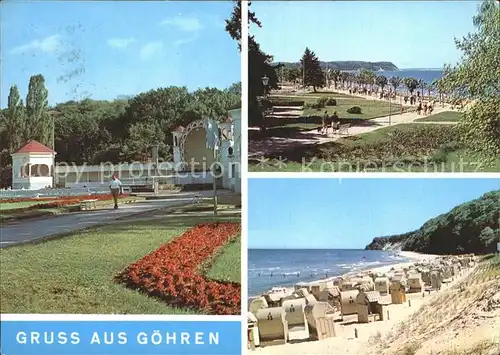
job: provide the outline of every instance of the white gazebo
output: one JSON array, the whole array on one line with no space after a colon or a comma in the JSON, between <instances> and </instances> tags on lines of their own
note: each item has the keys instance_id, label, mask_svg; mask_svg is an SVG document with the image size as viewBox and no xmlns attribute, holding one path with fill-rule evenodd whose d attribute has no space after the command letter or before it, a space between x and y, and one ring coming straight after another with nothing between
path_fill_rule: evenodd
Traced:
<instances>
[{"instance_id":1,"label":"white gazebo","mask_svg":"<svg viewBox=\"0 0 500 355\"><path fill-rule=\"evenodd\" d=\"M11 154L12 158L12 189L20 189L37 190L49 187L53 187L53 174L55 163L55 158L56 152L50 148L36 141L32 140L15 153Z\"/></svg>"},{"instance_id":2,"label":"white gazebo","mask_svg":"<svg viewBox=\"0 0 500 355\"><path fill-rule=\"evenodd\" d=\"M178 172L183 172L182 177L179 177L178 183L185 184L197 182L204 183L213 183L213 176L209 173L214 163L214 157L213 150L207 146L205 124L204 120L199 120L191 123L185 128L181 126L172 132L173 138L173 151L174 169ZM229 110L230 117L225 121L217 123L220 131L220 165L222 166L221 187L237 192L241 192L241 109Z\"/></svg>"}]
</instances>

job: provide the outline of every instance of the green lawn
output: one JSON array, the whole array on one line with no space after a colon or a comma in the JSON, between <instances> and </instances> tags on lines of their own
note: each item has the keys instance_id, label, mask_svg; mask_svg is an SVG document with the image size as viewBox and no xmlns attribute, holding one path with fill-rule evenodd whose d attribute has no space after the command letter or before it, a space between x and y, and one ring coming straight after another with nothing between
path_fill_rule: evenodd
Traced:
<instances>
[{"instance_id":1,"label":"green lawn","mask_svg":"<svg viewBox=\"0 0 500 355\"><path fill-rule=\"evenodd\" d=\"M115 276L128 266L184 232L195 224L213 222L213 217L167 217L124 224L110 225L79 232L71 236L38 244L18 246L0 249L0 304L3 313L28 313L131 314L192 314L197 312L191 310L173 308L162 302L136 291L130 290L114 280ZM219 217L219 220L236 221L240 219Z\"/></svg>"},{"instance_id":2,"label":"green lawn","mask_svg":"<svg viewBox=\"0 0 500 355\"><path fill-rule=\"evenodd\" d=\"M463 117L462 113L454 111L446 111L437 114L415 120L415 122L457 122Z\"/></svg>"},{"instance_id":3,"label":"green lawn","mask_svg":"<svg viewBox=\"0 0 500 355\"><path fill-rule=\"evenodd\" d=\"M355 96L351 96L339 93L331 92L318 92L299 95L293 95L293 97L281 97L278 95L274 96L280 100L299 101L304 101L306 105L316 103L318 97L326 96L334 98L337 102L337 106L330 106L320 109L315 109L306 107L303 112L303 116L322 116L326 110L330 115L336 112L340 118L353 119L368 119L386 116L391 112L393 114L399 114L401 109L400 105L393 102L391 105L391 109L389 112L389 103L387 102L375 100L367 100L363 98ZM362 110L362 114L350 114L346 110L354 106L359 106Z\"/></svg>"},{"instance_id":4,"label":"green lawn","mask_svg":"<svg viewBox=\"0 0 500 355\"><path fill-rule=\"evenodd\" d=\"M241 235L227 244L214 259L212 264L209 269L205 273L206 276L212 279L221 281L230 282L241 283Z\"/></svg>"},{"instance_id":5,"label":"green lawn","mask_svg":"<svg viewBox=\"0 0 500 355\"><path fill-rule=\"evenodd\" d=\"M50 203L55 201L53 200L31 201L16 202L8 203L2 203L0 199L0 211L7 211L13 209L27 208L38 204L45 204Z\"/></svg>"},{"instance_id":6,"label":"green lawn","mask_svg":"<svg viewBox=\"0 0 500 355\"><path fill-rule=\"evenodd\" d=\"M383 128L368 133L340 139L336 141L319 145L307 145L266 157L269 161L263 162L249 161L249 172L358 172L363 171L372 172L500 172L500 156L488 162L466 151L455 141L456 133L453 126L428 124L424 125L414 124L402 124Z\"/></svg>"}]
</instances>

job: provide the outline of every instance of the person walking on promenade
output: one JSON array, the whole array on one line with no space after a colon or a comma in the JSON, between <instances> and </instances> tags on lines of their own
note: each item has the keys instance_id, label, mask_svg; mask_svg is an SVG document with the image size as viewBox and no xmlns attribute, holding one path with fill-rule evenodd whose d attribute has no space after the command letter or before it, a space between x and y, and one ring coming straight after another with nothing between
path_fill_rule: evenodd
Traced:
<instances>
[{"instance_id":1,"label":"person walking on promenade","mask_svg":"<svg viewBox=\"0 0 500 355\"><path fill-rule=\"evenodd\" d=\"M118 209L118 197L122 192L122 184L120 180L114 175L113 175L109 185L114 202L114 209Z\"/></svg>"},{"instance_id":2,"label":"person walking on promenade","mask_svg":"<svg viewBox=\"0 0 500 355\"><path fill-rule=\"evenodd\" d=\"M322 125L321 134L327 134L328 128L328 126L327 121L329 117L328 115L328 111L325 111L324 116L322 118Z\"/></svg>"}]
</instances>

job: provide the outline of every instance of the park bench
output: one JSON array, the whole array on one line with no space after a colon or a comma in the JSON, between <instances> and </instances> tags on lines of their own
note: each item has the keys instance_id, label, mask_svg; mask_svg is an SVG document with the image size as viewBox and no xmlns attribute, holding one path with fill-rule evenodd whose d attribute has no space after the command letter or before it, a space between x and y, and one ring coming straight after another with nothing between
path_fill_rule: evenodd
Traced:
<instances>
[{"instance_id":1,"label":"park bench","mask_svg":"<svg viewBox=\"0 0 500 355\"><path fill-rule=\"evenodd\" d=\"M84 200L80 201L80 208L81 210L85 210L96 209L96 202L99 200L95 199L91 199L87 200Z\"/></svg>"},{"instance_id":2,"label":"park bench","mask_svg":"<svg viewBox=\"0 0 500 355\"><path fill-rule=\"evenodd\" d=\"M349 131L348 131L351 125L349 124L342 124L344 125L340 125L338 132L340 135L344 134L348 135L349 133Z\"/></svg>"},{"instance_id":3,"label":"park bench","mask_svg":"<svg viewBox=\"0 0 500 355\"><path fill-rule=\"evenodd\" d=\"M193 205L195 203L197 203L197 204L202 202L202 195L200 194L196 194L198 195L193 196L192 201Z\"/></svg>"}]
</instances>

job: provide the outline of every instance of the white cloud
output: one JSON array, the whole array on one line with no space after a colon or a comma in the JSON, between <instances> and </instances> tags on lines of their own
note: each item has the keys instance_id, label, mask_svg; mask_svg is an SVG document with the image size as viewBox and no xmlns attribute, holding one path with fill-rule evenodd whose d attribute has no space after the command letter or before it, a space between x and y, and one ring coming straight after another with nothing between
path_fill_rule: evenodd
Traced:
<instances>
[{"instance_id":1,"label":"white cloud","mask_svg":"<svg viewBox=\"0 0 500 355\"><path fill-rule=\"evenodd\" d=\"M165 25L173 26L179 30L186 32L197 32L203 29L203 26L199 19L195 17L191 17L187 16L186 17L178 16L180 17L168 18L163 20L160 24Z\"/></svg>"},{"instance_id":2,"label":"white cloud","mask_svg":"<svg viewBox=\"0 0 500 355\"><path fill-rule=\"evenodd\" d=\"M174 45L177 46L178 46L189 43L194 41L198 38L198 34L195 34L191 36L186 38L181 39L174 41Z\"/></svg>"},{"instance_id":3,"label":"white cloud","mask_svg":"<svg viewBox=\"0 0 500 355\"><path fill-rule=\"evenodd\" d=\"M62 45L60 35L53 35L42 39L37 39L30 42L26 44L15 47L10 50L10 54L18 54L30 51L38 51L46 53L53 53L57 51Z\"/></svg>"},{"instance_id":4,"label":"white cloud","mask_svg":"<svg viewBox=\"0 0 500 355\"><path fill-rule=\"evenodd\" d=\"M120 49L124 49L133 43L135 43L137 40L134 38L130 37L128 38L112 38L107 40L107 43L110 47Z\"/></svg>"},{"instance_id":5,"label":"white cloud","mask_svg":"<svg viewBox=\"0 0 500 355\"><path fill-rule=\"evenodd\" d=\"M150 42L146 44L141 48L140 52L140 56L142 60L148 60L155 56L156 55L162 52L163 48L163 42L159 41L154 41L156 42Z\"/></svg>"}]
</instances>

